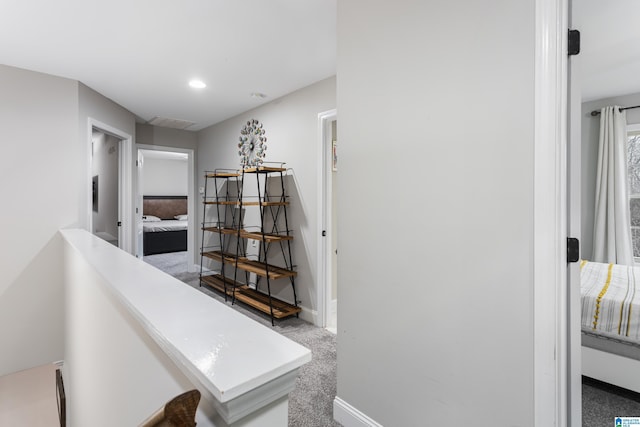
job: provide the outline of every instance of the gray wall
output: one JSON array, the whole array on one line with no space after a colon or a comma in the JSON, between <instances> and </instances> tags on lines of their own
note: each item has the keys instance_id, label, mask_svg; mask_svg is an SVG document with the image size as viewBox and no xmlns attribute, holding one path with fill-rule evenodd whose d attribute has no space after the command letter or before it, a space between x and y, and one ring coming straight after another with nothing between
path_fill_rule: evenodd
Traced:
<instances>
[{"instance_id":1,"label":"gray wall","mask_svg":"<svg viewBox=\"0 0 640 427\"><path fill-rule=\"evenodd\" d=\"M3 236L3 251L0 255L0 268L3 272L3 279L0 285L0 337L4 351L0 351L0 375L63 359L63 328L64 306L63 302L62 241L56 230L68 227L88 227L90 208L88 196L90 187L88 115L134 134L134 117L116 104L78 82L16 68L0 65L0 140L5 141L5 151L0 160L2 194L6 201L1 218L8 225Z\"/></svg>"},{"instance_id":2,"label":"gray wall","mask_svg":"<svg viewBox=\"0 0 640 427\"><path fill-rule=\"evenodd\" d=\"M593 235L595 204L595 192L597 169L598 146L599 142L600 116L593 117L589 114L595 110L599 111L602 107L615 105L624 106L633 106L640 105L640 94L630 94L630 95L601 99L583 103L581 115L582 119L582 172L582 202L581 217L582 229L581 256L585 259L592 259L593 253ZM626 110L627 124L640 124L640 109Z\"/></svg>"},{"instance_id":3,"label":"gray wall","mask_svg":"<svg viewBox=\"0 0 640 427\"><path fill-rule=\"evenodd\" d=\"M454 423L483 426L504 425L533 426L533 276L534 78L535 2L530 0L476 2L352 0L338 3L338 68L337 93L340 133L338 208L340 246L338 280L338 397L384 426L442 426Z\"/></svg>"},{"instance_id":4,"label":"gray wall","mask_svg":"<svg viewBox=\"0 0 640 427\"><path fill-rule=\"evenodd\" d=\"M198 187L204 187L204 171L219 168L240 168L237 143L240 131L247 120L253 118L262 122L266 131L267 143L266 161L286 162L286 167L291 169L286 180L287 189L291 199L289 211L290 226L293 230L293 262L297 267L298 275L296 279L297 295L304 310L302 316L313 322L317 309L316 275L318 226L317 209L319 169L318 150L318 114L336 108L335 78L329 78L199 132L198 137ZM292 302L290 287L284 279L271 289L282 299Z\"/></svg>"},{"instance_id":5,"label":"gray wall","mask_svg":"<svg viewBox=\"0 0 640 427\"><path fill-rule=\"evenodd\" d=\"M2 277L0 284L0 339L2 346L0 353L0 375L57 360L63 359L63 313L62 244L57 229L78 224L78 194L80 183L78 173L80 159L75 142L78 117L77 82L69 80L0 65L0 139L3 143L3 154L0 158L0 192L3 196L1 219L4 224L0 262Z\"/></svg>"},{"instance_id":6,"label":"gray wall","mask_svg":"<svg viewBox=\"0 0 640 427\"><path fill-rule=\"evenodd\" d=\"M197 133L192 131L159 127L151 125L138 123L136 126L136 140L138 144L152 145L188 149L197 150Z\"/></svg>"}]
</instances>

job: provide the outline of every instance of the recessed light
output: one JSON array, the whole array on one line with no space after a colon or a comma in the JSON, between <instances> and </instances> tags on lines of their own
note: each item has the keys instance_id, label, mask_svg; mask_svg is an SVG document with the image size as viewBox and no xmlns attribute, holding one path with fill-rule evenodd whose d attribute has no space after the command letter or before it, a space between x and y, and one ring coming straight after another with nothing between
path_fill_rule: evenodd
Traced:
<instances>
[{"instance_id":1,"label":"recessed light","mask_svg":"<svg viewBox=\"0 0 640 427\"><path fill-rule=\"evenodd\" d=\"M267 97L267 95L263 93L258 92L254 92L249 95L253 98L259 99L263 99Z\"/></svg>"},{"instance_id":2,"label":"recessed light","mask_svg":"<svg viewBox=\"0 0 640 427\"><path fill-rule=\"evenodd\" d=\"M206 86L206 85L203 81L194 79L189 82L189 86L193 88L200 89L205 88Z\"/></svg>"}]
</instances>

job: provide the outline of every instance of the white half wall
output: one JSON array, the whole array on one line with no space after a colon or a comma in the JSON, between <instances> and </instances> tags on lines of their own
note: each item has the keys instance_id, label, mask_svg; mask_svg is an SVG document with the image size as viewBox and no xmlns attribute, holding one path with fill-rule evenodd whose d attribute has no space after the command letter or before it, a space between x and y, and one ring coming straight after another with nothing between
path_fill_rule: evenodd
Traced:
<instances>
[{"instance_id":1,"label":"white half wall","mask_svg":"<svg viewBox=\"0 0 640 427\"><path fill-rule=\"evenodd\" d=\"M311 322L315 321L317 310L316 271L318 229L317 220L318 181L321 177L315 152L318 135L318 114L336 108L336 80L332 77L297 91L252 110L200 131L198 135L198 187L204 187L204 172L220 168L236 169L240 167L237 143L240 132L247 119L258 119L266 129L267 147L265 162L286 162L286 167L290 168L285 183L291 202L288 213L294 238L292 246L294 264L298 273L296 280L297 296L303 309L301 316ZM290 283L286 280L280 280L271 286L276 297L289 302L293 302ZM201 219L202 211L200 206L199 213Z\"/></svg>"},{"instance_id":2,"label":"white half wall","mask_svg":"<svg viewBox=\"0 0 640 427\"><path fill-rule=\"evenodd\" d=\"M64 245L66 311L66 340L64 377L68 403L68 420L71 425L137 425L168 400L181 393L197 387L177 368L175 364L157 343L149 336L140 323L131 313L130 308L117 298L111 284L73 247L65 241ZM215 426L209 419L216 414L210 402L199 404L198 425ZM118 410L105 410L107 406Z\"/></svg>"},{"instance_id":3,"label":"white half wall","mask_svg":"<svg viewBox=\"0 0 640 427\"><path fill-rule=\"evenodd\" d=\"M66 335L64 366L65 387L67 391L69 424L77 426L94 426L137 425L172 397L187 390L197 388L202 394L196 419L199 426L241 427L283 426L288 422L288 395L294 388L299 368L311 360L311 352L304 347L151 266L82 230L61 230L64 240L65 331Z\"/></svg>"}]
</instances>

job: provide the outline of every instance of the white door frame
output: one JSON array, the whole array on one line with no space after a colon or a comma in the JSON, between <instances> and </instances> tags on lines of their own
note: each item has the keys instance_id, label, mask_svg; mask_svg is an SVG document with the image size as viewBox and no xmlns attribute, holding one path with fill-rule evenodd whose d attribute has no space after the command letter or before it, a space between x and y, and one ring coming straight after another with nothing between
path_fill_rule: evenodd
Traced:
<instances>
[{"instance_id":1,"label":"white door frame","mask_svg":"<svg viewBox=\"0 0 640 427\"><path fill-rule=\"evenodd\" d=\"M133 232L132 226L133 222L132 207L132 173L131 169L132 161L132 157L133 137L122 130L101 122L93 118L89 117L87 130L88 134L86 139L91 145L93 129L113 136L119 139L118 176L118 221L122 222L118 230L118 247L129 253L133 254L132 236ZM87 152L88 156L88 168L86 182L87 203L86 210L88 229L89 233L93 231L92 199L92 165L93 161L92 150L88 148Z\"/></svg>"},{"instance_id":2,"label":"white door frame","mask_svg":"<svg viewBox=\"0 0 640 427\"><path fill-rule=\"evenodd\" d=\"M329 172L331 164L327 143L331 141L331 123L337 119L337 110L333 109L318 114L318 130L317 149L319 177L318 182L318 227L317 234L318 238L317 255L318 277L316 286L317 292L317 314L315 322L316 326L327 327L327 321L331 307L331 284L332 258L331 253L332 247L332 235L331 231L333 226L331 222L332 202L329 191L332 187L332 176Z\"/></svg>"},{"instance_id":3,"label":"white door frame","mask_svg":"<svg viewBox=\"0 0 640 427\"><path fill-rule=\"evenodd\" d=\"M194 256L195 232L195 223L197 215L196 207L195 186L194 172L195 170L195 154L193 149L187 149L183 148L154 145L140 144L136 144L136 158L140 150L148 150L181 153L187 154L188 158L188 209L189 213L188 218L187 249L188 271L193 272L199 271L199 266L196 268ZM137 226L143 215L141 206L136 217L136 224ZM136 185L135 196L135 200L142 197ZM136 253L138 253L138 243L136 238Z\"/></svg>"},{"instance_id":4,"label":"white door frame","mask_svg":"<svg viewBox=\"0 0 640 427\"><path fill-rule=\"evenodd\" d=\"M576 238L582 241L581 208L582 169L581 150L582 145L581 128L581 97L582 91L580 77L580 55L569 57L567 65L568 83L568 96L567 100L568 114L567 132L568 136L567 165L567 207L568 223L567 228L568 236ZM567 414L569 418L568 426L577 427L582 427L582 377L581 316L580 274L579 263L568 264L567 275L567 284L568 312L567 317L569 366L568 371L568 391ZM573 28L572 18L573 14L572 1L568 0L568 28Z\"/></svg>"},{"instance_id":5,"label":"white door frame","mask_svg":"<svg viewBox=\"0 0 640 427\"><path fill-rule=\"evenodd\" d=\"M536 0L535 59L534 167L534 206L533 289L534 403L535 426L579 426L580 420L571 418L572 389L568 386L576 381L575 360L579 364L579 354L574 354L568 344L570 320L566 256L567 218L567 151L568 117L567 113L568 71L567 47L568 17L568 0Z\"/></svg>"}]
</instances>

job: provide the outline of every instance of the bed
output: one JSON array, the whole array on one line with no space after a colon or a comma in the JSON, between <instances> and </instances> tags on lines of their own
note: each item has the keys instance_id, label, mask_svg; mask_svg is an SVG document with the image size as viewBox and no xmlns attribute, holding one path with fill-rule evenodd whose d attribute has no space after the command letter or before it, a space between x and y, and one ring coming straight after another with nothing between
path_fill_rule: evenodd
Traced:
<instances>
[{"instance_id":1,"label":"bed","mask_svg":"<svg viewBox=\"0 0 640 427\"><path fill-rule=\"evenodd\" d=\"M187 231L188 227L187 206L187 196L143 196L143 255L149 255L182 251L187 251Z\"/></svg>"},{"instance_id":2,"label":"bed","mask_svg":"<svg viewBox=\"0 0 640 427\"><path fill-rule=\"evenodd\" d=\"M581 265L581 320L582 342L582 371L583 375L638 392L640 392L640 267L601 263L582 260Z\"/></svg>"}]
</instances>

